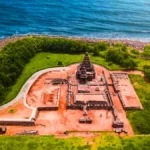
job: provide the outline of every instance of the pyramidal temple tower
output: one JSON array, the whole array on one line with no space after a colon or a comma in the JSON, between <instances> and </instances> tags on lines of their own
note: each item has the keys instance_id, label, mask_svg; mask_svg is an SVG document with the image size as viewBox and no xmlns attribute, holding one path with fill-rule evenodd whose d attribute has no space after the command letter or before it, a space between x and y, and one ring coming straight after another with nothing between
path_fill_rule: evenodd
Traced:
<instances>
[{"instance_id":1,"label":"pyramidal temple tower","mask_svg":"<svg viewBox=\"0 0 150 150\"><path fill-rule=\"evenodd\" d=\"M88 53L87 51L84 57L83 61L77 68L76 76L77 78L78 79L82 82L90 81L95 78L95 73L94 66L91 64L90 59L88 55Z\"/></svg>"}]
</instances>

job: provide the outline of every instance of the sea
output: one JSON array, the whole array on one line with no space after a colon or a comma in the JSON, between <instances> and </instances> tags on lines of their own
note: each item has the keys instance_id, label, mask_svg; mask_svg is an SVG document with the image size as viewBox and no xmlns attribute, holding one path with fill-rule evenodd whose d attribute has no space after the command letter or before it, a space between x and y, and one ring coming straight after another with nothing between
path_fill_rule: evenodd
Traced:
<instances>
[{"instance_id":1,"label":"sea","mask_svg":"<svg viewBox=\"0 0 150 150\"><path fill-rule=\"evenodd\" d=\"M0 0L0 39L6 38L11 36L26 35L30 35L32 34L39 35L66 36L73 37L93 38L110 39L131 39L145 41L150 41L150 0Z\"/></svg>"}]
</instances>

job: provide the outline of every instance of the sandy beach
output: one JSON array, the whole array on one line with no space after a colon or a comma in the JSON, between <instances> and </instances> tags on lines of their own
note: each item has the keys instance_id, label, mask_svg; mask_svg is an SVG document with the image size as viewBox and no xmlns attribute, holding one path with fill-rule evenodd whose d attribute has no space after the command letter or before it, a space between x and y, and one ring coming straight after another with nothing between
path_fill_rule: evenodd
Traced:
<instances>
[{"instance_id":1,"label":"sandy beach","mask_svg":"<svg viewBox=\"0 0 150 150\"><path fill-rule=\"evenodd\" d=\"M2 39L0 41L0 49L1 49L10 42L14 42L20 39L31 37L40 37L55 38L62 38L71 39L84 41L89 42L95 43L96 42L104 41L110 44L113 44L118 42L134 48L140 51L142 51L144 49L145 45L150 44L150 42L144 42L140 41L128 40L122 39L118 40L114 39L98 39L84 38L68 37L54 36L38 35L26 35L24 36L13 36L8 38Z\"/></svg>"}]
</instances>

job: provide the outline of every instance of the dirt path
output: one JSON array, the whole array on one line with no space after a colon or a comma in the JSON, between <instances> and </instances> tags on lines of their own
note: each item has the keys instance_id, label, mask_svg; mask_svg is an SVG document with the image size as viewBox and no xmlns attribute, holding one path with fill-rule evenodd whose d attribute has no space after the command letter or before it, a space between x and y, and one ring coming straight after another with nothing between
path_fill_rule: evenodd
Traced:
<instances>
[{"instance_id":1,"label":"dirt path","mask_svg":"<svg viewBox=\"0 0 150 150\"><path fill-rule=\"evenodd\" d=\"M142 76L143 77L144 77L144 73L141 71L136 70L134 71L129 71L126 73L131 74L135 74L136 75L137 74Z\"/></svg>"}]
</instances>

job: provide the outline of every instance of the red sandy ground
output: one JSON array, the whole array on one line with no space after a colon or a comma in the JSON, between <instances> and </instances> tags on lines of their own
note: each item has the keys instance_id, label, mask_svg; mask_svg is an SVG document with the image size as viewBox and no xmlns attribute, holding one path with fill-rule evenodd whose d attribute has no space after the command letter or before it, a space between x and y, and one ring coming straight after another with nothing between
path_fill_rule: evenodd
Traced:
<instances>
[{"instance_id":1,"label":"red sandy ground","mask_svg":"<svg viewBox=\"0 0 150 150\"><path fill-rule=\"evenodd\" d=\"M7 129L7 135L13 135L24 130L38 130L40 135L51 134L62 134L66 131L111 131L113 130L112 125L113 120L113 116L111 111L103 110L89 110L88 112L88 116L93 120L92 124L80 124L79 121L80 118L83 117L83 111L79 110L66 110L66 104L67 86L63 85L62 85L60 89L61 89L60 94L60 100L59 107L58 111L40 111L35 122L36 126L27 127L21 126L8 126ZM39 106L41 103L41 93L42 93L45 86L44 84L45 78L57 78L62 77L67 79L67 75L75 73L76 68L78 64L70 66L70 70L65 72L65 71L50 72L43 75L39 77L35 83L32 86L28 94L27 102L30 106L35 107ZM0 117L3 118L7 118L11 117L15 118L19 118L29 117L31 114L31 110L25 107L22 100L21 100L12 106L12 108L16 108L17 112L13 114L9 114L8 111L9 108L0 111ZM124 122L125 126L125 127L128 131L128 135L133 135L133 132L129 122L127 118L126 119L126 114L123 108L117 95L115 97L113 87L109 87L109 89L112 96L113 101L118 113L119 119ZM108 83L112 83L111 78L110 80L109 72L102 67L95 65L95 68L97 72L97 73L99 77L103 69L104 70ZM31 98L33 99L33 103L30 102ZM103 115L100 117L101 113Z\"/></svg>"},{"instance_id":2,"label":"red sandy ground","mask_svg":"<svg viewBox=\"0 0 150 150\"><path fill-rule=\"evenodd\" d=\"M127 129L129 135L133 135L134 134L131 126L127 118L126 117L126 113L123 108L121 103L117 95L111 94L114 105L118 113L118 117L120 120L124 122L125 129ZM110 93L114 93L114 91L113 87L111 87L109 86Z\"/></svg>"},{"instance_id":3,"label":"red sandy ground","mask_svg":"<svg viewBox=\"0 0 150 150\"><path fill-rule=\"evenodd\" d=\"M17 102L13 105L12 106L2 110L0 110L0 119L5 118L16 119L14 118L22 119L26 119L30 118L32 111L32 109L25 107L23 103L23 100L21 100ZM16 111L15 113L11 113L7 112L11 109L17 110Z\"/></svg>"},{"instance_id":4,"label":"red sandy ground","mask_svg":"<svg viewBox=\"0 0 150 150\"><path fill-rule=\"evenodd\" d=\"M62 78L66 79L67 77L67 72L63 71L61 71L57 70L59 71L49 72L44 74L39 77L32 86L27 96L27 101L28 105L32 106L33 107L46 106L50 106L54 105L55 107L56 102L56 98L51 102L47 102L47 98L44 96L49 95L51 94L52 95L50 96L56 97L58 87L59 88L61 87L58 85L53 86L50 84L45 84L45 79L52 78ZM49 81L51 81L50 79ZM49 92L50 94L48 94Z\"/></svg>"},{"instance_id":5,"label":"red sandy ground","mask_svg":"<svg viewBox=\"0 0 150 150\"><path fill-rule=\"evenodd\" d=\"M117 81L119 82L118 84L122 97L124 101L125 106L128 107L134 107L136 106L141 108L142 110L143 108L137 95L132 85L131 84L129 77L128 79L122 78L118 78Z\"/></svg>"}]
</instances>

